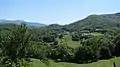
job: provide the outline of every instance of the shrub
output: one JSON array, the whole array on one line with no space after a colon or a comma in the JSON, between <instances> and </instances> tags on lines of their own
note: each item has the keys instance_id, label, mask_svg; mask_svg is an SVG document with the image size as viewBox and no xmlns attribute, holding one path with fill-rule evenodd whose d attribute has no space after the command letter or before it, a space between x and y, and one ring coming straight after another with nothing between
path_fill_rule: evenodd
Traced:
<instances>
[{"instance_id":1,"label":"shrub","mask_svg":"<svg viewBox=\"0 0 120 67\"><path fill-rule=\"evenodd\" d=\"M57 61L59 58L60 60L58 61L69 61L70 62L74 60L74 49L70 47L66 46L68 45L61 45L63 44L55 46L52 50L51 58Z\"/></svg>"}]
</instances>

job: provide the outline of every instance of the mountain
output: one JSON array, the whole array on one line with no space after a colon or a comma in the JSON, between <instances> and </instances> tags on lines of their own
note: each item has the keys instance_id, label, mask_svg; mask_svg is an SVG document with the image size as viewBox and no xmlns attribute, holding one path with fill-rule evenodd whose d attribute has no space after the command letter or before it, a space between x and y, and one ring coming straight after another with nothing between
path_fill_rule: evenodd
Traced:
<instances>
[{"instance_id":1,"label":"mountain","mask_svg":"<svg viewBox=\"0 0 120 67\"><path fill-rule=\"evenodd\" d=\"M10 20L0 20L0 23L4 24L5 23L10 23L19 24L24 23L28 26L33 26L38 27L45 26L46 28L50 28L54 29L58 28L56 29L69 30L67 31L72 30L74 31L79 30L84 30L88 29L86 30L101 29L120 29L120 11L119 13L109 14L105 14L97 15L93 14L95 15L91 15L81 20L79 20L70 24L66 25L61 25L55 24L47 25L47 26L44 24L33 22L28 22L20 20L12 20L14 21Z\"/></svg>"},{"instance_id":2,"label":"mountain","mask_svg":"<svg viewBox=\"0 0 120 67\"><path fill-rule=\"evenodd\" d=\"M27 25L28 26L40 27L47 26L45 24L34 22L28 22L20 20L7 20L1 19L0 22L0 24L4 24L9 23L18 24L18 25L23 23Z\"/></svg>"},{"instance_id":3,"label":"mountain","mask_svg":"<svg viewBox=\"0 0 120 67\"><path fill-rule=\"evenodd\" d=\"M98 28L103 29L120 29L120 13L117 13L113 14L109 14L95 15L91 15L85 18L86 19L79 20L68 25L63 26L68 29L77 30L90 29L94 29Z\"/></svg>"}]
</instances>

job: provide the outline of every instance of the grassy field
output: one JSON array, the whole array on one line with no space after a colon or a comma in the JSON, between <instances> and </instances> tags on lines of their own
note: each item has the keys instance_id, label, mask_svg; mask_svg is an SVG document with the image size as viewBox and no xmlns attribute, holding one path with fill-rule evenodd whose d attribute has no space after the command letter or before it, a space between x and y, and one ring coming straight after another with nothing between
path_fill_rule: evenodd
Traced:
<instances>
[{"instance_id":1,"label":"grassy field","mask_svg":"<svg viewBox=\"0 0 120 67\"><path fill-rule=\"evenodd\" d=\"M70 35L65 35L61 40L60 38L59 42L63 42L69 46L75 48L81 46L80 43L80 41L72 41L72 40Z\"/></svg>"},{"instance_id":2,"label":"grassy field","mask_svg":"<svg viewBox=\"0 0 120 67\"><path fill-rule=\"evenodd\" d=\"M96 36L100 36L105 35L97 32L92 32L94 33L90 33L91 35Z\"/></svg>"},{"instance_id":3,"label":"grassy field","mask_svg":"<svg viewBox=\"0 0 120 67\"><path fill-rule=\"evenodd\" d=\"M77 64L73 63L59 62L59 63L51 61L50 62L49 66L48 66L36 59L31 59L34 61L32 62L31 63L31 67L114 67L113 64L115 61L116 67L120 67L120 56L119 58L115 58L108 60L101 60L97 62L90 63L86 64Z\"/></svg>"},{"instance_id":4,"label":"grassy field","mask_svg":"<svg viewBox=\"0 0 120 67\"><path fill-rule=\"evenodd\" d=\"M91 32L93 33L84 33L81 35L91 35L96 36L100 36L104 35L104 34L96 32Z\"/></svg>"},{"instance_id":5,"label":"grassy field","mask_svg":"<svg viewBox=\"0 0 120 67\"><path fill-rule=\"evenodd\" d=\"M66 35L61 39L59 39L59 43L62 42L63 42L69 46L75 48L81 46L80 41L72 41L72 39L71 35ZM98 36L102 36L103 34L95 32L89 34L87 33L83 35L89 35Z\"/></svg>"}]
</instances>

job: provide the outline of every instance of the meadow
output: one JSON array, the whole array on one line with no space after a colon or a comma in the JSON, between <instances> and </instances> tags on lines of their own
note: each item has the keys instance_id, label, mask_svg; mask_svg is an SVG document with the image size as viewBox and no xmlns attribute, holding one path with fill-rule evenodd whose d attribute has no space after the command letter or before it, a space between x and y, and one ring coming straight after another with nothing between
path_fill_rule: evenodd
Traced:
<instances>
[{"instance_id":1,"label":"meadow","mask_svg":"<svg viewBox=\"0 0 120 67\"><path fill-rule=\"evenodd\" d=\"M101 61L91 63L83 64L70 63L64 62L57 62L51 61L50 60L49 65L47 65L43 63L39 60L35 59L32 59L33 62L29 63L31 64L31 67L114 67L113 63L115 62L116 67L120 67L120 57L116 57L118 58L114 58L107 60L99 60Z\"/></svg>"}]
</instances>

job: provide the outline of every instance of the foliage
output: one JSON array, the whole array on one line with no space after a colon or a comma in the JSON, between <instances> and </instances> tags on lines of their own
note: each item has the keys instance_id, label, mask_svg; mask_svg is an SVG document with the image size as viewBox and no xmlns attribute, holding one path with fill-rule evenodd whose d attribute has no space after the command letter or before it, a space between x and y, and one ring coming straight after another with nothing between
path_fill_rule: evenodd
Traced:
<instances>
[{"instance_id":1,"label":"foliage","mask_svg":"<svg viewBox=\"0 0 120 67\"><path fill-rule=\"evenodd\" d=\"M115 47L115 54L116 56L120 56L120 34L118 34L115 39L114 41L116 46Z\"/></svg>"},{"instance_id":2,"label":"foliage","mask_svg":"<svg viewBox=\"0 0 120 67\"><path fill-rule=\"evenodd\" d=\"M107 47L103 47L105 46L101 47L100 54L100 58L104 59L103 58L105 59L110 58L112 57L110 56L112 56L109 48Z\"/></svg>"},{"instance_id":3,"label":"foliage","mask_svg":"<svg viewBox=\"0 0 120 67\"><path fill-rule=\"evenodd\" d=\"M51 53L51 48L52 50L51 46L47 45L44 45L40 43L32 43L28 46L30 47L27 47L27 52L28 50L27 56L30 58L36 58L42 60L46 60L48 57L49 59L49 57Z\"/></svg>"},{"instance_id":4,"label":"foliage","mask_svg":"<svg viewBox=\"0 0 120 67\"><path fill-rule=\"evenodd\" d=\"M1 55L2 53L2 60L3 58L2 63L3 64L6 66L4 67L20 67L21 65L19 61L23 62L22 61L22 59L26 57L26 48L29 44L30 36L27 32L27 27L25 25L22 25L18 26L11 30L11 29L5 33L3 34L5 35L1 35L1 42L0 46L1 46L2 51Z\"/></svg>"},{"instance_id":5,"label":"foliage","mask_svg":"<svg viewBox=\"0 0 120 67\"><path fill-rule=\"evenodd\" d=\"M79 62L85 62L83 61L88 62L90 61L88 60L93 60L94 55L93 52L92 48L89 46L82 46L80 47L79 47L75 55L75 60Z\"/></svg>"},{"instance_id":6,"label":"foliage","mask_svg":"<svg viewBox=\"0 0 120 67\"><path fill-rule=\"evenodd\" d=\"M74 49L65 45L66 44L59 44L61 45L54 46L54 48L52 50L51 58L57 61L59 58L59 61L69 61L70 62L74 60L74 55L75 57L74 53Z\"/></svg>"},{"instance_id":7,"label":"foliage","mask_svg":"<svg viewBox=\"0 0 120 67\"><path fill-rule=\"evenodd\" d=\"M82 48L83 47L87 49L87 47L91 48L91 49L87 51L86 49L86 53L87 52L91 51L93 55L93 56L92 60L99 59L101 59L102 57L102 59L109 58L113 56L114 56L114 47L115 49L114 44L111 40L111 39L106 38L102 37L94 37L96 38L92 38L81 42L83 44ZM85 57L84 55L83 57ZM84 50L85 50L85 49L84 48ZM85 53L85 52L84 51L84 53ZM103 56L104 56L105 57L103 57Z\"/></svg>"}]
</instances>

